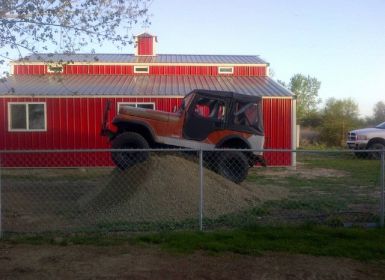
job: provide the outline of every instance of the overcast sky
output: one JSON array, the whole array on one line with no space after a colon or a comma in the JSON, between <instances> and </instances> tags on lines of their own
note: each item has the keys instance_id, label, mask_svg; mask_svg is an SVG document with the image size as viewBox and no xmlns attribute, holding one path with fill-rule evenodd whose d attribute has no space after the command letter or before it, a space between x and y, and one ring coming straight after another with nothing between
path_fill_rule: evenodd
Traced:
<instances>
[{"instance_id":1,"label":"overcast sky","mask_svg":"<svg viewBox=\"0 0 385 280\"><path fill-rule=\"evenodd\" d=\"M151 25L148 31L158 36L158 53L228 54L246 54L259 55L271 64L275 79L287 81L296 73L314 76L322 82L320 96L324 101L329 97L343 98L352 97L359 105L362 115L370 115L375 103L381 100L385 102L385 0L325 0L321 1L305 0L273 0L269 1L249 0L226 1L216 0L212 1L204 0L183 1L175 0L155 0L150 8L153 15Z\"/></svg>"},{"instance_id":2,"label":"overcast sky","mask_svg":"<svg viewBox=\"0 0 385 280\"><path fill-rule=\"evenodd\" d=\"M235 1L225 0L154 0L150 7L152 25L147 29L139 27L129 31L135 34L146 31L158 36L157 53L194 54L222 54L259 55L265 60L269 62L275 78L288 82L293 74L300 73L315 77L322 82L320 96L324 102L329 97L343 98L352 97L359 105L362 116L371 115L374 104L381 100L385 102L385 11L385 0L313 0L263 0L239 0ZM106 45L96 48L97 52L112 53L134 53L133 45L121 51ZM53 49L49 51L61 51Z\"/></svg>"}]
</instances>

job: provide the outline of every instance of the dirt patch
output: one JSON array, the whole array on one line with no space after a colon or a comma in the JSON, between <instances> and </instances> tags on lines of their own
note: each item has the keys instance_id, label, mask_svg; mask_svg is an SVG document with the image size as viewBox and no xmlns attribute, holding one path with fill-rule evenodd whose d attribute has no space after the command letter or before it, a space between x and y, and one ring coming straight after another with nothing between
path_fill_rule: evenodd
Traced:
<instances>
[{"instance_id":1,"label":"dirt patch","mask_svg":"<svg viewBox=\"0 0 385 280\"><path fill-rule=\"evenodd\" d=\"M154 157L123 172L116 170L111 173L110 181L106 184L100 186L79 200L80 207L87 210L92 215L106 220L113 216L119 216L125 221L177 221L190 218L196 219L199 213L200 191L199 165L193 161L180 157L167 155ZM289 195L285 188L257 186L246 182L238 185L207 169L204 169L204 217L213 218L228 213L235 212L258 205L267 200L281 199ZM124 217L118 214L124 212Z\"/></svg>"},{"instance_id":2,"label":"dirt patch","mask_svg":"<svg viewBox=\"0 0 385 280\"><path fill-rule=\"evenodd\" d=\"M330 178L334 177L344 177L349 176L349 173L344 171L334 169L322 168L305 168L300 163L297 167L277 168L258 168L258 170L253 172L258 172L258 174L267 176L286 177L296 176L301 178L308 179L314 179L318 177L326 177Z\"/></svg>"},{"instance_id":3,"label":"dirt patch","mask_svg":"<svg viewBox=\"0 0 385 280\"><path fill-rule=\"evenodd\" d=\"M37 246L29 245L12 245L0 243L0 272L1 278L8 279L208 279L345 279L382 279L385 274L385 268L383 264L372 264L341 258L308 256L304 255L291 255L283 253L270 253L259 256L246 256L228 253L218 256L212 256L199 252L189 255L170 254L155 248L146 248L127 245L106 247L84 246L67 246L41 245Z\"/></svg>"}]
</instances>

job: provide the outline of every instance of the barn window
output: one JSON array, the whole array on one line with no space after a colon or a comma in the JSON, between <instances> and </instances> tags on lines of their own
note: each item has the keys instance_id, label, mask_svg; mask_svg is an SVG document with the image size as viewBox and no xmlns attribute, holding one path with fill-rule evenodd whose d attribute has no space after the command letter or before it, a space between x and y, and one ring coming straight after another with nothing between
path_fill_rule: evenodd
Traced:
<instances>
[{"instance_id":1,"label":"barn window","mask_svg":"<svg viewBox=\"0 0 385 280\"><path fill-rule=\"evenodd\" d=\"M63 73L64 68L63 65L59 64L49 64L47 67L47 73Z\"/></svg>"},{"instance_id":2,"label":"barn window","mask_svg":"<svg viewBox=\"0 0 385 280\"><path fill-rule=\"evenodd\" d=\"M155 110L155 103L151 102L123 102L119 102L118 105L118 113L122 105L123 106L129 106L133 107L138 108L150 109Z\"/></svg>"},{"instance_id":3,"label":"barn window","mask_svg":"<svg viewBox=\"0 0 385 280\"><path fill-rule=\"evenodd\" d=\"M134 66L134 73L149 73L149 66Z\"/></svg>"},{"instance_id":4,"label":"barn window","mask_svg":"<svg viewBox=\"0 0 385 280\"><path fill-rule=\"evenodd\" d=\"M8 111L9 131L46 131L46 104L41 102L9 102L8 105Z\"/></svg>"},{"instance_id":5,"label":"barn window","mask_svg":"<svg viewBox=\"0 0 385 280\"><path fill-rule=\"evenodd\" d=\"M234 67L218 67L218 73L221 74L233 74L234 70Z\"/></svg>"}]
</instances>

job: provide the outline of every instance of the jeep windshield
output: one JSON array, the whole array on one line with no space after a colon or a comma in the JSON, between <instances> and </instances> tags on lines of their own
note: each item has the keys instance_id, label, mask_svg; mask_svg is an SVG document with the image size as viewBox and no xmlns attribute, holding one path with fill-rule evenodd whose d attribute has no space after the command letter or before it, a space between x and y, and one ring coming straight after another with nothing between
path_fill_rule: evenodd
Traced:
<instances>
[{"instance_id":1,"label":"jeep windshield","mask_svg":"<svg viewBox=\"0 0 385 280\"><path fill-rule=\"evenodd\" d=\"M240 127L247 128L251 129L254 132L258 134L263 134L263 128L260 105L259 103L254 103L236 102L236 104L234 114L234 124Z\"/></svg>"},{"instance_id":2,"label":"jeep windshield","mask_svg":"<svg viewBox=\"0 0 385 280\"><path fill-rule=\"evenodd\" d=\"M385 122L382 123L376 126L376 128L383 129L385 129Z\"/></svg>"}]
</instances>

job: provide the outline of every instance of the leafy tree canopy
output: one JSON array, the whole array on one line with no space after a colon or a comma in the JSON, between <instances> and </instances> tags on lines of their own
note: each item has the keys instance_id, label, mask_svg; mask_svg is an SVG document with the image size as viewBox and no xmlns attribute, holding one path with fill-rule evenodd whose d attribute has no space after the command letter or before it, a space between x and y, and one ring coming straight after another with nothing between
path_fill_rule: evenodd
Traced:
<instances>
[{"instance_id":1,"label":"leafy tree canopy","mask_svg":"<svg viewBox=\"0 0 385 280\"><path fill-rule=\"evenodd\" d=\"M291 79L289 85L289 89L296 95L297 99L297 118L300 124L307 117L312 116L317 109L317 105L321 102L321 100L318 95L318 92L322 83L315 78L301 74L295 74Z\"/></svg>"},{"instance_id":2,"label":"leafy tree canopy","mask_svg":"<svg viewBox=\"0 0 385 280\"><path fill-rule=\"evenodd\" d=\"M344 99L339 99L331 98L326 101L325 107L322 113L322 122L321 126L320 131L321 140L328 146L344 146L345 144L347 132L361 125L359 118L358 119L359 113L358 104L350 98Z\"/></svg>"},{"instance_id":3,"label":"leafy tree canopy","mask_svg":"<svg viewBox=\"0 0 385 280\"><path fill-rule=\"evenodd\" d=\"M0 0L0 7L0 56L3 62L10 57L10 50L16 50L21 58L25 51L34 53L40 51L48 51L53 46L59 46L62 52L73 53L86 46L96 44L100 45L108 41L119 47L132 43L132 35L127 35L132 26L141 22L145 25L149 24L148 6L151 0L32 0Z\"/></svg>"},{"instance_id":4,"label":"leafy tree canopy","mask_svg":"<svg viewBox=\"0 0 385 280\"><path fill-rule=\"evenodd\" d=\"M385 103L382 101L380 101L375 104L373 112L374 123L377 124L384 122L385 122Z\"/></svg>"}]
</instances>

